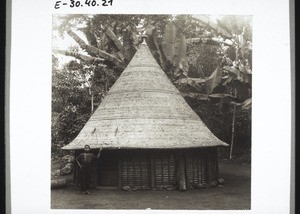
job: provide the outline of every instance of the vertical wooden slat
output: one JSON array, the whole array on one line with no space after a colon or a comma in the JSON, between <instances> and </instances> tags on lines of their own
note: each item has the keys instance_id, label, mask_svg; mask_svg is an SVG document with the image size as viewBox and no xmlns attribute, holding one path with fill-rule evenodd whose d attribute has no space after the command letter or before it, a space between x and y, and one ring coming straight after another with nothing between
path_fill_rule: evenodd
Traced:
<instances>
[{"instance_id":1,"label":"vertical wooden slat","mask_svg":"<svg viewBox=\"0 0 300 214\"><path fill-rule=\"evenodd\" d=\"M167 158L167 171L168 181L170 184L170 158Z\"/></svg>"},{"instance_id":2,"label":"vertical wooden slat","mask_svg":"<svg viewBox=\"0 0 300 214\"><path fill-rule=\"evenodd\" d=\"M199 160L199 158L198 156L195 160L196 164L197 176L197 180L198 182L202 180L201 178L202 170L202 164ZM196 154L192 155L195 156L195 155ZM201 174L200 172L201 170Z\"/></svg>"},{"instance_id":3,"label":"vertical wooden slat","mask_svg":"<svg viewBox=\"0 0 300 214\"><path fill-rule=\"evenodd\" d=\"M210 159L211 154L211 150L209 149L208 149L206 157L206 171L207 177L206 179L209 184L211 181L211 169L212 171L211 166L211 157Z\"/></svg>"},{"instance_id":4,"label":"vertical wooden slat","mask_svg":"<svg viewBox=\"0 0 300 214\"><path fill-rule=\"evenodd\" d=\"M195 182L195 167L194 169L195 165L194 162L195 162L193 154L191 154L191 171L193 176L192 180L193 178L193 182Z\"/></svg>"},{"instance_id":5,"label":"vertical wooden slat","mask_svg":"<svg viewBox=\"0 0 300 214\"><path fill-rule=\"evenodd\" d=\"M185 161L186 175L187 184L187 188L189 188L191 184L190 181L190 176L189 165L188 150L186 150L185 153Z\"/></svg>"},{"instance_id":6,"label":"vertical wooden slat","mask_svg":"<svg viewBox=\"0 0 300 214\"><path fill-rule=\"evenodd\" d=\"M143 186L143 180L144 180L142 172L142 168L143 168L141 159L139 159L139 172L140 176L139 174L140 180L140 186Z\"/></svg>"},{"instance_id":7,"label":"vertical wooden slat","mask_svg":"<svg viewBox=\"0 0 300 214\"><path fill-rule=\"evenodd\" d=\"M218 180L219 175L219 171L218 158L218 153L217 149L215 149L216 157L215 156L216 166L216 177Z\"/></svg>"},{"instance_id":8,"label":"vertical wooden slat","mask_svg":"<svg viewBox=\"0 0 300 214\"><path fill-rule=\"evenodd\" d=\"M133 173L133 184L136 185L137 185L136 178L136 171L135 166L136 160L134 160L132 161Z\"/></svg>"},{"instance_id":9,"label":"vertical wooden slat","mask_svg":"<svg viewBox=\"0 0 300 214\"><path fill-rule=\"evenodd\" d=\"M161 166L161 183L163 184L164 183L163 180L163 161L162 154L160 154Z\"/></svg>"},{"instance_id":10,"label":"vertical wooden slat","mask_svg":"<svg viewBox=\"0 0 300 214\"><path fill-rule=\"evenodd\" d=\"M126 168L126 174L127 180L126 178L127 182L126 184L128 185L129 184L128 180L129 181L128 177L129 179L129 166L128 153L126 156L126 166L125 164Z\"/></svg>"},{"instance_id":11,"label":"vertical wooden slat","mask_svg":"<svg viewBox=\"0 0 300 214\"><path fill-rule=\"evenodd\" d=\"M187 169L186 164L187 166L186 162L187 162L186 156L186 152L187 151L183 150L183 154L184 166L184 170L185 184L187 190L189 185L187 173Z\"/></svg>"},{"instance_id":12,"label":"vertical wooden slat","mask_svg":"<svg viewBox=\"0 0 300 214\"><path fill-rule=\"evenodd\" d=\"M121 152L119 152L118 157L119 155L118 162L118 189L121 190L122 186L122 159Z\"/></svg>"},{"instance_id":13,"label":"vertical wooden slat","mask_svg":"<svg viewBox=\"0 0 300 214\"><path fill-rule=\"evenodd\" d=\"M190 188L189 176L188 167L188 157L186 149L184 152L185 165L185 169L186 183L187 189Z\"/></svg>"},{"instance_id":14,"label":"vertical wooden slat","mask_svg":"<svg viewBox=\"0 0 300 214\"><path fill-rule=\"evenodd\" d=\"M151 164L150 168L151 176L151 189L153 190L155 187L155 164L153 152L152 150L150 154Z\"/></svg>"}]
</instances>

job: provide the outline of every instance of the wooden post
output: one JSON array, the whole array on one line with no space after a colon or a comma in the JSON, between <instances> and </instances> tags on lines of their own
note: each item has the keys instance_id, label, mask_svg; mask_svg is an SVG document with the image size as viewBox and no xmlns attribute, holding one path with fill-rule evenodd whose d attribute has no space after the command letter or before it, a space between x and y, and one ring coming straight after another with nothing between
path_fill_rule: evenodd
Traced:
<instances>
[{"instance_id":1,"label":"wooden post","mask_svg":"<svg viewBox=\"0 0 300 214\"><path fill-rule=\"evenodd\" d=\"M185 166L185 161L184 156L181 152L181 154L179 154L178 171L178 185L179 183L178 189L181 190L186 190L186 183Z\"/></svg>"},{"instance_id":2,"label":"wooden post","mask_svg":"<svg viewBox=\"0 0 300 214\"><path fill-rule=\"evenodd\" d=\"M188 190L191 186L191 183L190 182L191 178L189 177L189 173L188 171L190 162L189 159L189 150L185 150L184 152L185 160L185 171L187 187Z\"/></svg>"}]
</instances>

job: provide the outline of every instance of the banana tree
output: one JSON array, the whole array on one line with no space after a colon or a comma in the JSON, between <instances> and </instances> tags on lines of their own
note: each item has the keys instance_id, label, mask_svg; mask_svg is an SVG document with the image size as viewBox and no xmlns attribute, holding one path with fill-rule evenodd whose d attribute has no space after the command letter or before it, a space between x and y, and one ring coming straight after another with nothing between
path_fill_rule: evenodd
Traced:
<instances>
[{"instance_id":1,"label":"banana tree","mask_svg":"<svg viewBox=\"0 0 300 214\"><path fill-rule=\"evenodd\" d=\"M188 38L186 42L196 45L202 44L211 45L219 45L219 50L220 60L214 72L208 77L206 77L202 74L200 78L195 78L185 77L174 82L180 90L185 90L184 96L187 97L203 101L212 98L219 98L221 103L225 100L233 106L231 137L230 160L232 156L235 131L235 123L236 111L247 110L251 107L252 102L251 95L252 72L251 68L252 60L252 54L251 39L249 29L251 30L251 26L245 24L241 17L231 16L233 17L226 17L221 20L218 20L216 24L209 20L208 16L197 16L188 17L193 21L199 23L205 23L208 27L200 37L192 38ZM216 93L215 88L219 88L222 87L226 90L220 91L223 93Z\"/></svg>"}]
</instances>

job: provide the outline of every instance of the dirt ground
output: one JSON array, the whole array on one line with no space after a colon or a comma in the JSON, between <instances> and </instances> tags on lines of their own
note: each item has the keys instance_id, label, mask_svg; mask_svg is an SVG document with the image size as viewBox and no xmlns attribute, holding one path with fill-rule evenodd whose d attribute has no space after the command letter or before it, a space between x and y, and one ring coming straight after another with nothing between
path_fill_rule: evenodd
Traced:
<instances>
[{"instance_id":1,"label":"dirt ground","mask_svg":"<svg viewBox=\"0 0 300 214\"><path fill-rule=\"evenodd\" d=\"M91 190L92 195L81 195L79 188L71 185L61 189L53 189L51 192L51 208L54 209L150 209L156 209L203 210L241 210L250 209L250 201L251 168L251 164L247 163L241 163L236 161L222 160L219 162L220 177L224 178L226 182L225 185L212 188L206 188L194 190L182 191L175 190L173 191L155 191L151 190L147 191L128 191L97 189Z\"/></svg>"}]
</instances>

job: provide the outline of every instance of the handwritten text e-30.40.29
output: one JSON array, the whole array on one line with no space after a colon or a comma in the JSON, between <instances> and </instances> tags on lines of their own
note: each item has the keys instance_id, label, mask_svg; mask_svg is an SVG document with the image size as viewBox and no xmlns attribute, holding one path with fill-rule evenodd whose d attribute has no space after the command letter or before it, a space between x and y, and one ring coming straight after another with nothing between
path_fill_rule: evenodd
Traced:
<instances>
[{"instance_id":1,"label":"handwritten text e-30.40.29","mask_svg":"<svg viewBox=\"0 0 300 214\"><path fill-rule=\"evenodd\" d=\"M91 7L108 6L112 6L113 2L113 0L78 0L71 0L67 1L56 1L54 7L55 9L59 9L65 6L67 6L71 8L83 7L86 6Z\"/></svg>"}]
</instances>

